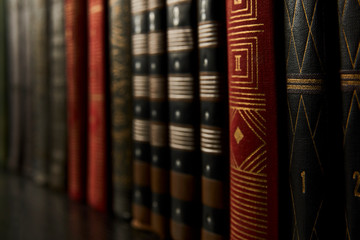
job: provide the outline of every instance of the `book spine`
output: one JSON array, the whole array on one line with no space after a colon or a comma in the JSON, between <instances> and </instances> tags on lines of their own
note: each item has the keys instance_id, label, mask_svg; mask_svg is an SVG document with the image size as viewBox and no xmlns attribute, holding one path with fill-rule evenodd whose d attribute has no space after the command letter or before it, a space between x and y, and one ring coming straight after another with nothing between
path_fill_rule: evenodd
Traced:
<instances>
[{"instance_id":1,"label":"book spine","mask_svg":"<svg viewBox=\"0 0 360 240\"><path fill-rule=\"evenodd\" d=\"M33 32L32 42L33 44L34 78L34 93L33 97L34 101L34 174L34 181L42 185L49 183L48 182L49 152L49 96L48 53L48 1L44 0L34 0L34 9L33 13L34 19L33 23L35 28Z\"/></svg>"},{"instance_id":2,"label":"book spine","mask_svg":"<svg viewBox=\"0 0 360 240\"><path fill-rule=\"evenodd\" d=\"M152 194L151 207L151 222L152 230L162 238L168 237L170 205L169 192L169 166L168 125L167 79L166 31L166 0L149 0L148 7L148 14L149 20L148 24L149 34L148 38L149 58L148 66L149 72L149 86L150 108L150 130L151 162L151 190Z\"/></svg>"},{"instance_id":3,"label":"book spine","mask_svg":"<svg viewBox=\"0 0 360 240\"><path fill-rule=\"evenodd\" d=\"M133 80L133 104L134 108L133 125L133 143L134 155L133 168L134 180L133 215L133 226L142 229L150 229L150 206L151 202L150 181L150 156L149 133L149 90L148 67L148 16L147 14L148 0L131 0L132 26L132 48Z\"/></svg>"},{"instance_id":4,"label":"book spine","mask_svg":"<svg viewBox=\"0 0 360 240\"><path fill-rule=\"evenodd\" d=\"M110 48L111 96L112 130L112 152L113 206L113 210L116 216L126 219L131 218L132 176L133 169L132 154L132 91L131 50L131 19L130 0L109 0Z\"/></svg>"},{"instance_id":5,"label":"book spine","mask_svg":"<svg viewBox=\"0 0 360 240\"><path fill-rule=\"evenodd\" d=\"M344 135L343 142L345 174L345 196L346 226L346 239L360 239L360 232L357 226L360 224L360 191L359 187L360 179L360 153L359 149L360 143L360 58L359 50L360 44L360 28L359 24L360 14L360 3L355 1L339 1L338 2L340 51L340 73L342 93L343 119L343 131Z\"/></svg>"},{"instance_id":6,"label":"book spine","mask_svg":"<svg viewBox=\"0 0 360 240\"><path fill-rule=\"evenodd\" d=\"M23 66L22 64L23 71L21 71L24 84L24 91L23 95L24 103L24 134L23 157L22 170L25 176L32 177L33 167L33 146L34 148L33 140L33 136L34 132L33 127L33 96L32 98L33 90L33 69L31 36L33 27L32 24L32 5L32 1L23 0L23 13L21 21L23 28L23 35L22 40L23 52L22 56Z\"/></svg>"},{"instance_id":7,"label":"book spine","mask_svg":"<svg viewBox=\"0 0 360 240\"><path fill-rule=\"evenodd\" d=\"M226 23L225 17L226 13L225 2L209 0L198 0L198 36L199 58L199 87L201 122L200 131L202 170L202 227L201 238L210 240L213 239L228 239L228 223L229 215L227 214L228 208L228 191L227 187L228 179L228 164L223 164L228 161L228 132L227 127L228 121L227 114L228 116L226 60L226 39L225 41Z\"/></svg>"},{"instance_id":8,"label":"book spine","mask_svg":"<svg viewBox=\"0 0 360 240\"><path fill-rule=\"evenodd\" d=\"M67 94L67 129L68 169L68 191L71 199L81 201L85 200L86 190L86 170L87 122L87 63L87 48L88 44L87 37L87 0L65 0L65 16L66 60Z\"/></svg>"},{"instance_id":9,"label":"book spine","mask_svg":"<svg viewBox=\"0 0 360 240\"><path fill-rule=\"evenodd\" d=\"M11 123L10 125L9 142L10 140L9 153L8 166L11 170L15 171L19 171L20 161L21 156L20 151L22 142L21 141L21 83L19 65L20 67L20 33L19 29L20 25L19 21L20 17L19 10L20 12L20 2L17 0L11 1L7 0L7 7L8 13L7 17L8 19L7 23L8 39L7 41L9 45L8 60L9 81L10 101L10 114L9 119Z\"/></svg>"},{"instance_id":10,"label":"book spine","mask_svg":"<svg viewBox=\"0 0 360 240\"><path fill-rule=\"evenodd\" d=\"M107 196L107 169L108 165L107 158L107 136L106 125L107 121L106 110L106 65L106 25L106 9L107 5L105 0L88 0L88 7L89 50L88 64L89 68L88 83L88 130L89 134L88 141L88 174L87 197L89 205L100 211L107 211Z\"/></svg>"},{"instance_id":11,"label":"book spine","mask_svg":"<svg viewBox=\"0 0 360 240\"><path fill-rule=\"evenodd\" d=\"M52 188L61 190L65 190L66 157L67 152L66 143L67 145L66 138L67 138L66 131L66 85L65 62L65 40L64 17L64 0L52 0L50 3L50 33L49 37L50 43L49 49L50 55L50 82L49 86L50 100L50 152L49 160L50 162L49 177L49 183Z\"/></svg>"},{"instance_id":12,"label":"book spine","mask_svg":"<svg viewBox=\"0 0 360 240\"><path fill-rule=\"evenodd\" d=\"M194 0L167 0L167 29L168 73L169 124L169 137L171 169L170 172L170 184L171 206L170 234L173 239L198 239L200 235L201 216L200 189L201 163L199 153L199 120L196 113L198 112L198 92L196 28L197 23L196 18L197 14L196 9L197 2Z\"/></svg>"},{"instance_id":13,"label":"book spine","mask_svg":"<svg viewBox=\"0 0 360 240\"><path fill-rule=\"evenodd\" d=\"M6 1L2 0L0 3L0 62L0 169L5 169L7 165L7 156L8 144L7 146L8 138L8 120L7 122L8 116L8 109L7 92L8 94L7 88L8 84L7 80L6 63L6 21L7 21L6 16Z\"/></svg>"},{"instance_id":14,"label":"book spine","mask_svg":"<svg viewBox=\"0 0 360 240\"><path fill-rule=\"evenodd\" d=\"M286 0L284 8L285 32L287 96L288 111L289 171L289 180L291 196L293 217L292 224L292 235L300 239L311 239L314 235L319 239L328 239L332 237L336 229L329 230L328 215L332 217L335 209L329 208L330 198L334 198L332 193L329 197L326 189L331 179L337 176L330 176L329 165L332 158L327 156L331 149L327 149L327 119L325 87L327 76L326 71L327 67L325 55L325 46L328 40L325 36L324 20L325 8L328 3L324 1L307 1L306 5L302 1ZM336 126L331 126L335 133ZM335 188L329 188L336 193Z\"/></svg>"},{"instance_id":15,"label":"book spine","mask_svg":"<svg viewBox=\"0 0 360 240\"><path fill-rule=\"evenodd\" d=\"M274 34L274 1L262 0L239 1L227 0L227 27L228 59L229 120L230 156L230 239L279 239L278 224L278 156L276 84Z\"/></svg>"}]
</instances>

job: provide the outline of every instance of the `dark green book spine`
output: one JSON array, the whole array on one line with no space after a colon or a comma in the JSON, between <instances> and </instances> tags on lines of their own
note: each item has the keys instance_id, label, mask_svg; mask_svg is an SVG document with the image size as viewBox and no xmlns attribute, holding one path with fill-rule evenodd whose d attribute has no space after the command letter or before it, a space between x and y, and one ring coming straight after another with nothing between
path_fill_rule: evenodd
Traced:
<instances>
[{"instance_id":1,"label":"dark green book spine","mask_svg":"<svg viewBox=\"0 0 360 240\"><path fill-rule=\"evenodd\" d=\"M340 49L340 73L342 93L343 115L343 133L344 135L343 142L345 173L345 192L346 230L346 239L360 239L360 231L359 227L360 223L360 137L360 49L360 1L350 1L338 0L339 27Z\"/></svg>"},{"instance_id":2,"label":"dark green book spine","mask_svg":"<svg viewBox=\"0 0 360 240\"><path fill-rule=\"evenodd\" d=\"M169 135L170 157L171 164L170 171L170 193L171 197L170 230L170 234L173 239L197 239L200 237L201 220L201 206L200 199L201 191L200 187L201 167L201 162L199 152L199 130L198 79L197 68L198 62L196 32L197 21L196 0L167 0L167 18L168 84L169 114Z\"/></svg>"},{"instance_id":3,"label":"dark green book spine","mask_svg":"<svg viewBox=\"0 0 360 240\"><path fill-rule=\"evenodd\" d=\"M50 59L49 63L50 71L49 81L50 107L49 109L50 113L50 143L49 141L50 147L49 159L50 163L49 170L49 183L52 188L60 190L65 190L66 182L67 139L67 124L66 77L65 71L66 67L65 60L65 39L64 16L64 0L52 0L49 7L50 13L49 47Z\"/></svg>"},{"instance_id":4,"label":"dark green book spine","mask_svg":"<svg viewBox=\"0 0 360 240\"><path fill-rule=\"evenodd\" d=\"M199 58L199 89L201 118L200 133L202 172L202 227L201 238L210 240L215 239L219 240L228 238L228 221L229 217L228 210L228 187L227 189L229 174L228 163L228 130L227 126L228 122L227 83L226 64L226 38L225 31L226 27L225 12L225 1L209 0L198 0L198 36Z\"/></svg>"},{"instance_id":5,"label":"dark green book spine","mask_svg":"<svg viewBox=\"0 0 360 240\"><path fill-rule=\"evenodd\" d=\"M131 218L132 188L132 173L133 169L132 154L132 101L131 54L131 19L130 0L110 0L109 3L110 59L111 93L111 117L112 172L113 204L112 208L116 216L126 219Z\"/></svg>"},{"instance_id":6,"label":"dark green book spine","mask_svg":"<svg viewBox=\"0 0 360 240\"><path fill-rule=\"evenodd\" d=\"M36 182L42 185L48 183L49 153L49 83L48 66L49 62L48 51L48 4L48 0L34 0L33 11L33 22L34 28L32 34L32 38L33 54L32 54L34 66L33 71L34 83L33 81L34 90L33 95L34 105L34 157L33 161L34 171L33 177Z\"/></svg>"},{"instance_id":7,"label":"dark green book spine","mask_svg":"<svg viewBox=\"0 0 360 240\"><path fill-rule=\"evenodd\" d=\"M8 65L9 75L8 73L9 81L9 87L10 97L9 101L10 105L10 116L9 120L11 124L10 125L10 140L8 164L9 169L15 171L19 170L21 155L21 147L22 143L21 138L22 129L21 118L22 120L21 112L21 108L22 104L21 99L21 78L20 71L21 73L20 64L20 30L19 32L20 22L19 24L20 16L19 12L20 10L20 0L7 0L7 12L8 24L7 28L8 34L8 60L7 58Z\"/></svg>"},{"instance_id":8,"label":"dark green book spine","mask_svg":"<svg viewBox=\"0 0 360 240\"><path fill-rule=\"evenodd\" d=\"M132 24L132 63L133 75L132 79L133 87L133 104L134 108L133 123L133 143L134 155L133 168L134 178L133 214L133 226L142 229L150 229L150 208L151 202L150 179L150 157L149 110L149 89L148 66L148 16L147 12L148 0L131 0Z\"/></svg>"},{"instance_id":9,"label":"dark green book spine","mask_svg":"<svg viewBox=\"0 0 360 240\"><path fill-rule=\"evenodd\" d=\"M153 231L163 238L168 237L170 207L169 188L169 169L170 165L169 158L168 133L168 113L167 90L167 73L166 22L166 0L149 0L148 7L148 16L149 20L148 24L149 32L148 44L149 50L149 86L150 108L150 124L151 170L151 189L152 193L151 208L151 225Z\"/></svg>"},{"instance_id":10,"label":"dark green book spine","mask_svg":"<svg viewBox=\"0 0 360 240\"><path fill-rule=\"evenodd\" d=\"M7 87L6 64L6 9L5 0L0 0L0 99L0 157L0 169L5 168L7 163L6 158L7 160L7 141L8 143L7 136L7 122L8 114L7 109L8 111L7 104Z\"/></svg>"},{"instance_id":11,"label":"dark green book spine","mask_svg":"<svg viewBox=\"0 0 360 240\"><path fill-rule=\"evenodd\" d=\"M23 0L23 11L21 21L23 28L22 47L23 45L22 54L22 76L24 83L24 90L23 94L24 104L24 134L23 157L22 170L25 176L31 177L33 168L33 134L33 100L32 96L33 92L33 72L32 49L31 36L33 28L32 21L32 5L33 1Z\"/></svg>"}]
</instances>

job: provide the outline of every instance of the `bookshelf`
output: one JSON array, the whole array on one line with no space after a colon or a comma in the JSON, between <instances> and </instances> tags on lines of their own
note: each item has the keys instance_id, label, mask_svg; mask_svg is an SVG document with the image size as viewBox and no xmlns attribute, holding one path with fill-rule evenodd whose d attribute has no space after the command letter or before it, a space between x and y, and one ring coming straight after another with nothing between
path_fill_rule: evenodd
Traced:
<instances>
[{"instance_id":1,"label":"bookshelf","mask_svg":"<svg viewBox=\"0 0 360 240\"><path fill-rule=\"evenodd\" d=\"M123 222L111 216L104 214L98 212L85 205L73 202L69 200L66 194L58 192L42 187L23 177L12 174L1 172L0 175L0 239L5 240L25 240L29 239L45 240L49 239L56 240L76 240L101 240L105 239L134 240L154 240L159 239L154 235L147 232L138 231L132 228L128 222Z\"/></svg>"}]
</instances>

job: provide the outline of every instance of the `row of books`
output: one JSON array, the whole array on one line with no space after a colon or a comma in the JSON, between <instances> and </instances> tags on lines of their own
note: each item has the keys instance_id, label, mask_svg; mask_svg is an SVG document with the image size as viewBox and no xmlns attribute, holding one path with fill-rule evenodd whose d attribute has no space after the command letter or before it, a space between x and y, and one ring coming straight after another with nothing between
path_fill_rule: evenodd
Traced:
<instances>
[{"instance_id":1,"label":"row of books","mask_svg":"<svg viewBox=\"0 0 360 240\"><path fill-rule=\"evenodd\" d=\"M85 202L100 211L110 211L120 218L131 219L133 227L156 232L161 238L184 239L360 239L360 232L357 227L360 222L360 99L360 4L358 0L336 1L314 0L197 0L0 0L0 161L3 167L23 173L40 184L67 191L71 199Z\"/></svg>"}]
</instances>

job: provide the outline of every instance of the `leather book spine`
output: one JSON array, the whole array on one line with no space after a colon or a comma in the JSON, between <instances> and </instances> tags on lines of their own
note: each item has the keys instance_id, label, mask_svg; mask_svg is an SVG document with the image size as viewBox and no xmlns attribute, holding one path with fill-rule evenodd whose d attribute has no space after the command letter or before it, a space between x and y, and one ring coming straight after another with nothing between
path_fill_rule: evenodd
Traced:
<instances>
[{"instance_id":1,"label":"leather book spine","mask_svg":"<svg viewBox=\"0 0 360 240\"><path fill-rule=\"evenodd\" d=\"M88 18L89 44L88 67L89 71L88 80L88 138L88 167L87 198L89 205L98 210L103 212L107 210L108 206L108 200L107 191L108 185L107 178L108 180L107 141L107 114L106 110L107 98L106 76L107 56L106 28L107 18L106 14L107 8L106 0L88 0Z\"/></svg>"},{"instance_id":2,"label":"leather book spine","mask_svg":"<svg viewBox=\"0 0 360 240\"><path fill-rule=\"evenodd\" d=\"M133 142L134 155L133 166L133 202L132 206L133 218L132 224L135 228L150 230L150 208L151 202L150 179L150 172L149 117L149 89L148 66L148 16L147 14L148 0L131 0L132 26L132 64L133 76L132 80L133 92Z\"/></svg>"},{"instance_id":3,"label":"leather book spine","mask_svg":"<svg viewBox=\"0 0 360 240\"><path fill-rule=\"evenodd\" d=\"M131 58L131 19L130 0L109 0L110 47L111 99L111 104L112 122L111 126L112 146L112 164L113 210L116 216L125 219L131 218L132 176L133 169L132 154L132 86L131 69L132 65Z\"/></svg>"},{"instance_id":4,"label":"leather book spine","mask_svg":"<svg viewBox=\"0 0 360 240\"><path fill-rule=\"evenodd\" d=\"M230 239L279 239L278 225L279 221L278 213L279 209L278 202L278 156L276 83L277 79L275 59L274 26L274 1L264 0L251 0L247 1L235 0L227 0L227 28L229 111L230 167Z\"/></svg>"},{"instance_id":5,"label":"leather book spine","mask_svg":"<svg viewBox=\"0 0 360 240\"><path fill-rule=\"evenodd\" d=\"M33 146L34 148L33 140L33 136L34 132L33 127L33 79L33 72L32 49L31 36L33 27L32 22L32 17L33 5L32 1L23 0L23 11L21 21L23 27L22 32L23 32L22 43L23 51L21 59L23 63L21 72L24 83L23 97L24 101L24 135L23 154L22 171L26 177L32 178L33 166Z\"/></svg>"},{"instance_id":6,"label":"leather book spine","mask_svg":"<svg viewBox=\"0 0 360 240\"><path fill-rule=\"evenodd\" d=\"M225 1L207 0L198 0L198 31L199 65L199 89L201 121L200 130L200 143L202 167L202 208L202 225L201 238L209 240L215 239L219 240L228 238L228 190L227 186L229 181L228 166L227 162L228 160L228 131L227 72L226 65L227 61L226 56L226 22L225 18L226 14Z\"/></svg>"},{"instance_id":7,"label":"leather book spine","mask_svg":"<svg viewBox=\"0 0 360 240\"><path fill-rule=\"evenodd\" d=\"M7 22L6 13L6 1L2 0L0 3L0 169L5 169L7 165L8 141L8 99L7 101L8 95L8 91L7 90L8 86L6 66L7 61L6 60L6 20Z\"/></svg>"},{"instance_id":8,"label":"leather book spine","mask_svg":"<svg viewBox=\"0 0 360 240\"><path fill-rule=\"evenodd\" d=\"M50 101L50 150L49 159L50 163L49 174L49 183L52 188L60 190L65 190L66 182L66 174L67 150L66 146L67 142L66 123L67 118L66 113L66 85L65 62L65 39L64 16L64 0L52 0L50 3L50 32L49 36L50 70L50 81L49 85Z\"/></svg>"},{"instance_id":9,"label":"leather book spine","mask_svg":"<svg viewBox=\"0 0 360 240\"><path fill-rule=\"evenodd\" d=\"M358 227L360 223L360 191L359 187L360 183L360 152L359 148L360 144L360 58L359 50L360 46L360 2L356 1L338 1L340 52L340 73L342 94L343 114L343 135L344 133L343 143L345 174L345 189L346 239L360 239L360 231Z\"/></svg>"},{"instance_id":10,"label":"leather book spine","mask_svg":"<svg viewBox=\"0 0 360 240\"><path fill-rule=\"evenodd\" d=\"M66 67L67 89L67 145L68 153L67 157L68 161L67 174L68 178L67 183L68 192L71 199L79 201L84 201L86 194L86 165L87 137L87 74L87 48L88 44L87 31L87 0L65 0L65 28L66 50Z\"/></svg>"},{"instance_id":11,"label":"leather book spine","mask_svg":"<svg viewBox=\"0 0 360 240\"><path fill-rule=\"evenodd\" d=\"M171 198L170 223L170 235L172 239L200 239L201 217L201 191L200 187L201 165L199 150L199 120L198 116L199 108L198 104L197 43L196 37L197 15L196 6L198 1L192 0L167 0L167 26L168 78L169 122L170 168L170 194Z\"/></svg>"},{"instance_id":12,"label":"leather book spine","mask_svg":"<svg viewBox=\"0 0 360 240\"><path fill-rule=\"evenodd\" d=\"M33 97L34 103L34 171L33 177L35 182L41 185L48 184L49 152L49 88L48 59L48 13L48 0L34 0L33 17L34 15L33 21L34 27L32 39L33 46L34 76L34 93Z\"/></svg>"},{"instance_id":13,"label":"leather book spine","mask_svg":"<svg viewBox=\"0 0 360 240\"><path fill-rule=\"evenodd\" d=\"M21 139L22 130L21 117L21 108L22 104L21 99L21 91L20 66L20 22L19 24L20 16L19 12L20 10L20 0L7 0L7 16L8 20L7 22L8 40L7 40L9 48L8 53L8 60L7 58L9 74L8 72L9 79L10 103L10 110L9 120L11 123L9 131L9 142L10 144L9 149L8 168L14 171L19 171L21 156L20 151L22 142Z\"/></svg>"},{"instance_id":14,"label":"leather book spine","mask_svg":"<svg viewBox=\"0 0 360 240\"><path fill-rule=\"evenodd\" d=\"M168 125L167 77L167 71L166 24L166 0L149 0L148 5L148 16L149 20L148 24L149 34L148 39L149 59L148 63L149 75L150 118L150 148L151 162L151 192L152 196L151 205L151 226L153 231L163 239L169 237L169 217L170 209L169 186L169 166Z\"/></svg>"},{"instance_id":15,"label":"leather book spine","mask_svg":"<svg viewBox=\"0 0 360 240\"><path fill-rule=\"evenodd\" d=\"M328 155L332 150L328 144L328 131L332 131L331 136L335 136L336 125L328 126L330 121L327 108L329 102L327 98L328 75L328 59L326 59L326 45L331 39L326 38L325 19L327 1L306 1L286 0L284 6L285 46L288 116L289 180L291 199L291 212L293 216L291 234L297 239L310 239L315 237L319 239L337 239L336 231L340 226L331 227L332 223L337 221L336 210L330 203L337 197L337 190L331 183L339 174L338 170L332 173L330 166L335 156ZM335 12L333 19L337 17ZM334 218L330 220L330 216Z\"/></svg>"}]
</instances>

